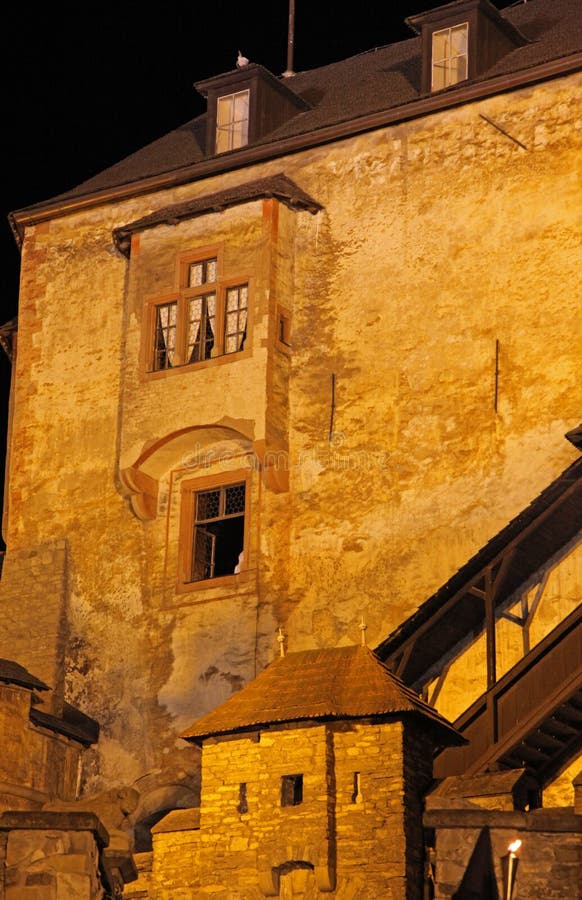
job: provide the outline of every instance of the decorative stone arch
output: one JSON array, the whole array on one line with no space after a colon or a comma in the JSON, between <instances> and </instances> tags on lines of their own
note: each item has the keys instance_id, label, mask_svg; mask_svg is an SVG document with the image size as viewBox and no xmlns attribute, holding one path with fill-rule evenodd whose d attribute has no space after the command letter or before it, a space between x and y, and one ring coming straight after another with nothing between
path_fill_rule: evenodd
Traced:
<instances>
[{"instance_id":1,"label":"decorative stone arch","mask_svg":"<svg viewBox=\"0 0 582 900\"><path fill-rule=\"evenodd\" d=\"M146 852L151 850L151 828L170 811L177 809L198 808L200 803L200 794L199 777L185 773L179 773L172 778L168 773L154 772L141 777L133 785L139 792L137 806L131 817L133 825L135 852Z\"/></svg>"},{"instance_id":2,"label":"decorative stone arch","mask_svg":"<svg viewBox=\"0 0 582 900\"><path fill-rule=\"evenodd\" d=\"M299 868L312 869L319 892L333 892L336 886L335 867L332 858L329 841L325 841L318 847L301 843L288 844L284 849L270 848L259 855L259 886L264 896L279 896L281 876Z\"/></svg>"},{"instance_id":3,"label":"decorative stone arch","mask_svg":"<svg viewBox=\"0 0 582 900\"><path fill-rule=\"evenodd\" d=\"M119 476L122 492L129 500L134 514L141 520L154 520L157 514L159 483L162 476L173 466L207 467L211 463L230 458L237 453L248 453L254 467L261 471L266 486L277 493L288 490L287 450L268 445L265 439L254 440L252 423L243 423L226 419L221 422L190 426L177 430L158 439L145 448L133 464L119 469Z\"/></svg>"}]
</instances>

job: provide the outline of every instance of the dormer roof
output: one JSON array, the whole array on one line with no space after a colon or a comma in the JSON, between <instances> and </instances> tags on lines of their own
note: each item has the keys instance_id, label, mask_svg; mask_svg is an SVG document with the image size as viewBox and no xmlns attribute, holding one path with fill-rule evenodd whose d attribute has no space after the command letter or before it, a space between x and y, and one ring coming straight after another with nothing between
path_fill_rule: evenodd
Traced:
<instances>
[{"instance_id":1,"label":"dormer roof","mask_svg":"<svg viewBox=\"0 0 582 900\"><path fill-rule=\"evenodd\" d=\"M440 743L451 744L464 742L453 726L391 672L370 649L363 645L294 652L275 660L254 680L218 707L197 721L181 735L185 739L199 742L211 736L226 735L282 723L402 717L412 715L422 718L426 726L435 732Z\"/></svg>"}]
</instances>

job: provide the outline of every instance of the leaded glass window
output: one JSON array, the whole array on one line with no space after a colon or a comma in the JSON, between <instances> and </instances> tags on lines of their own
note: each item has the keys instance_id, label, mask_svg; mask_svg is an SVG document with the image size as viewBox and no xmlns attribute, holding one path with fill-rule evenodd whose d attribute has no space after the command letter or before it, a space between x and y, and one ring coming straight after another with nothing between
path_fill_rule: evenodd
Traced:
<instances>
[{"instance_id":1,"label":"leaded glass window","mask_svg":"<svg viewBox=\"0 0 582 900\"><path fill-rule=\"evenodd\" d=\"M244 525L246 494L246 482L239 482L235 484L197 492L195 496L194 529L192 548L191 580L195 581L215 578L240 571L240 560L244 544Z\"/></svg>"}]
</instances>

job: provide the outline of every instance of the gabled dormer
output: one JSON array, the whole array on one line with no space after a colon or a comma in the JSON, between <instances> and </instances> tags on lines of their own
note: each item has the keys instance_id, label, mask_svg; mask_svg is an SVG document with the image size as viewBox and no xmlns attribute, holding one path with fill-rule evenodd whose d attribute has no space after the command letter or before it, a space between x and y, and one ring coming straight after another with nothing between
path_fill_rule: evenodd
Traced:
<instances>
[{"instance_id":1,"label":"gabled dormer","mask_svg":"<svg viewBox=\"0 0 582 900\"><path fill-rule=\"evenodd\" d=\"M422 92L433 93L482 76L500 59L513 50L527 43L527 39L499 13L489 0L457 0L451 3L406 19L407 24L422 38Z\"/></svg>"},{"instance_id":2,"label":"gabled dormer","mask_svg":"<svg viewBox=\"0 0 582 900\"><path fill-rule=\"evenodd\" d=\"M255 64L245 64L230 72L196 83L195 87L207 100L207 118L206 155L212 155L240 148L260 140L299 112L309 108L305 101L262 66Z\"/></svg>"}]
</instances>

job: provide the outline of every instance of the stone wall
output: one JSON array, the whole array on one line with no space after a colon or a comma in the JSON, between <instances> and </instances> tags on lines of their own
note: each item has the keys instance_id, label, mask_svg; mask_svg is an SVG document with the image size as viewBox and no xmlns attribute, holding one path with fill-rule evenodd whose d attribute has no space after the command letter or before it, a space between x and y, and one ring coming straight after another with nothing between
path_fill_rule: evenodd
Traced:
<instances>
[{"instance_id":1,"label":"stone wall","mask_svg":"<svg viewBox=\"0 0 582 900\"><path fill-rule=\"evenodd\" d=\"M99 874L100 851L107 843L109 836L95 815L90 814L42 813L5 813L0 816L0 893L4 900L92 900L101 900L105 895L105 889Z\"/></svg>"},{"instance_id":2,"label":"stone wall","mask_svg":"<svg viewBox=\"0 0 582 900\"><path fill-rule=\"evenodd\" d=\"M53 689L40 698L52 713L59 714L62 709L65 675L65 658L69 627L67 615L67 546L63 539L51 543L31 546L20 549L9 549L4 560L0 583L0 604L2 608L2 629L0 633L0 656L18 662Z\"/></svg>"},{"instance_id":3,"label":"stone wall","mask_svg":"<svg viewBox=\"0 0 582 900\"><path fill-rule=\"evenodd\" d=\"M431 741L413 722L368 723L358 722L318 725L306 723L299 727L274 726L257 734L205 741L203 749L202 797L200 810L175 810L153 827L153 863L150 871L132 889L138 898L146 883L150 900L164 900L210 895L228 900L301 895L374 900L380 896L397 900L420 900L423 894L422 794L430 777ZM285 779L302 776L300 797L285 805Z\"/></svg>"},{"instance_id":4,"label":"stone wall","mask_svg":"<svg viewBox=\"0 0 582 900\"><path fill-rule=\"evenodd\" d=\"M471 881L465 887L483 891L488 872L492 873L498 888L499 896L503 896L503 876L502 857L507 856L509 844L518 839L523 841L517 855L519 860L514 895L515 900L537 897L543 897L549 900L579 900L582 865L582 817L571 810L541 810L530 813L504 812L477 810L440 810L427 813L424 824L436 830L436 900L444 900L454 897L464 878ZM483 832L488 840L481 839L482 852L471 873L467 872L478 841Z\"/></svg>"},{"instance_id":5,"label":"stone wall","mask_svg":"<svg viewBox=\"0 0 582 900\"><path fill-rule=\"evenodd\" d=\"M9 507L3 612L16 624L15 641L40 645L44 612L52 608L46 668L29 667L55 687L65 678L66 699L102 724L99 750L89 755L83 785L90 792L162 769L181 729L254 677L274 655L276 627L283 624L292 650L358 640L360 617L365 616L370 644L378 643L565 468L577 455L563 434L580 423L579 356L571 336L581 330L577 173L580 76L576 74L214 177L70 215L27 229L24 244L10 460ZM288 441L289 490L282 492L251 467L251 572L222 591L210 584L191 592L176 591L180 502L176 487L184 445L167 440L181 429L190 436L206 426L205 449L253 459L256 440ZM171 285L174 253L198 248L222 241L238 273L249 267L255 306L252 338L242 358L148 380L141 355L143 302ZM259 201L143 233L130 262L114 248L112 230L158 209L282 171L324 206L316 216L279 207L279 220ZM59 633L56 586L64 569L55 556L48 592L23 575L24 593L10 587L10 559L68 541L66 629ZM155 458L160 491L156 519L136 519L120 473L145 456ZM292 310L292 349L287 355L273 344L275 303ZM464 672L458 691L469 696L483 670L481 663ZM573 570L555 597L579 596L579 569ZM527 151L486 122L485 115L518 139ZM494 400L496 341L499 345L498 397ZM67 632L63 668L59 636Z\"/></svg>"},{"instance_id":6,"label":"stone wall","mask_svg":"<svg viewBox=\"0 0 582 900\"><path fill-rule=\"evenodd\" d=\"M0 731L1 741L0 764L0 810L37 810L46 802L57 797L67 800L73 799L76 795L82 748L79 744L61 735L34 725L30 720L32 691L17 685L0 683Z\"/></svg>"}]
</instances>

